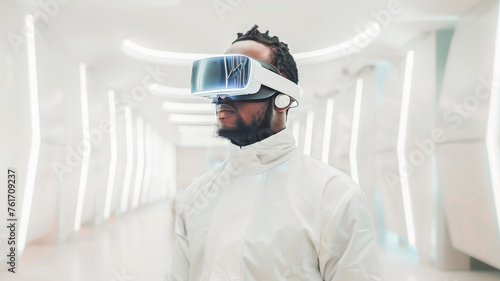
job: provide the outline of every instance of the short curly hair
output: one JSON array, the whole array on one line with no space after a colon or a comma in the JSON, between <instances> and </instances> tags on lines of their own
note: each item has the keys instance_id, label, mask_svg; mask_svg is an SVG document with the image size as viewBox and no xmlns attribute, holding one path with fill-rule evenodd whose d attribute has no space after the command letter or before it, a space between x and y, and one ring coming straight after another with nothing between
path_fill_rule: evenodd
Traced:
<instances>
[{"instance_id":1,"label":"short curly hair","mask_svg":"<svg viewBox=\"0 0 500 281\"><path fill-rule=\"evenodd\" d=\"M250 40L263 44L267 46L271 49L272 53L271 64L279 70L281 74L296 84L298 84L298 70L295 61L293 57L290 53L288 47L286 43L281 42L277 36L269 37L269 30L262 34L258 29L258 25L254 25L254 27L245 33L238 33L237 38L233 43L241 41Z\"/></svg>"}]
</instances>

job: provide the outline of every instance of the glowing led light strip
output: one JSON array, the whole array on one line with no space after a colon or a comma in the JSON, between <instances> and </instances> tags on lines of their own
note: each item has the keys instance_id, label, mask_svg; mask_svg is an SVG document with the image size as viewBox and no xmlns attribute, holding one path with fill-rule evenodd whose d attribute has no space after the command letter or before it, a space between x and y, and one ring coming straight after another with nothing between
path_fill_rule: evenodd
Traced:
<instances>
[{"instance_id":1,"label":"glowing led light strip","mask_svg":"<svg viewBox=\"0 0 500 281\"><path fill-rule=\"evenodd\" d=\"M314 121L314 113L313 111L309 111L307 114L306 125L305 139L304 150L304 154L309 155L311 154L312 142L312 137Z\"/></svg>"},{"instance_id":2,"label":"glowing led light strip","mask_svg":"<svg viewBox=\"0 0 500 281\"><path fill-rule=\"evenodd\" d=\"M108 179L106 192L104 214L104 219L108 219L110 217L113 194L115 182L116 173L117 165L117 144L116 125L115 98L115 94L113 90L109 90L108 95L109 104L110 126L110 163Z\"/></svg>"},{"instance_id":3,"label":"glowing led light strip","mask_svg":"<svg viewBox=\"0 0 500 281\"><path fill-rule=\"evenodd\" d=\"M172 110L183 110L187 111L194 110L204 110L214 112L215 110L215 104L209 103L178 103L166 101L162 103L162 107L167 110L171 109Z\"/></svg>"},{"instance_id":4,"label":"glowing led light strip","mask_svg":"<svg viewBox=\"0 0 500 281\"><path fill-rule=\"evenodd\" d=\"M334 101L331 97L327 102L326 109L325 123L323 139L322 157L321 161L327 164L329 164L329 153L331 137L333 118Z\"/></svg>"},{"instance_id":5,"label":"glowing led light strip","mask_svg":"<svg viewBox=\"0 0 500 281\"><path fill-rule=\"evenodd\" d=\"M214 129L212 125L177 125L177 130L179 134L196 134L205 135L209 137L212 135Z\"/></svg>"},{"instance_id":6,"label":"glowing led light strip","mask_svg":"<svg viewBox=\"0 0 500 281\"><path fill-rule=\"evenodd\" d=\"M147 192L146 197L146 203L148 204L152 203L151 200L154 195L155 190L156 186L155 180L157 179L155 174L156 170L156 164L157 148L157 144L156 131L152 136L150 146L150 166L149 166L151 170L149 179Z\"/></svg>"},{"instance_id":7,"label":"glowing led light strip","mask_svg":"<svg viewBox=\"0 0 500 281\"><path fill-rule=\"evenodd\" d=\"M151 167L152 161L152 138L153 132L150 124L146 124L145 137L145 168L144 179L142 189L141 199L140 201L143 206L148 202L149 187L150 185L151 179L152 165Z\"/></svg>"},{"instance_id":8,"label":"glowing led light strip","mask_svg":"<svg viewBox=\"0 0 500 281\"><path fill-rule=\"evenodd\" d=\"M354 53L358 53L365 48L379 36L381 31L380 24L373 22L366 30L352 38L343 42L327 48L307 52L292 54L297 64L306 64L342 58ZM153 63L162 63L166 64L188 66L195 60L207 57L216 56L218 54L185 53L164 51L155 50L141 46L129 40L124 40L121 45L122 52L136 59Z\"/></svg>"},{"instance_id":9,"label":"glowing led light strip","mask_svg":"<svg viewBox=\"0 0 500 281\"><path fill-rule=\"evenodd\" d=\"M195 60L206 57L215 56L217 55L215 54L185 53L154 50L149 48L143 47L129 40L124 40L121 46L121 50L126 54L134 58L148 62L155 63L161 63L184 66L185 65L189 65Z\"/></svg>"},{"instance_id":10,"label":"glowing led light strip","mask_svg":"<svg viewBox=\"0 0 500 281\"><path fill-rule=\"evenodd\" d=\"M174 144L170 143L168 143L167 150L167 156L168 156L165 160L169 161L169 174L168 172L169 177L167 179L168 187L167 198L175 198L175 197L177 193L176 175L177 167L176 165L177 161L177 152Z\"/></svg>"},{"instance_id":11,"label":"glowing led light strip","mask_svg":"<svg viewBox=\"0 0 500 281\"><path fill-rule=\"evenodd\" d=\"M29 87L30 93L31 128L32 140L30 150L28 166L26 177L25 191L22 200L22 209L20 215L20 225L18 235L18 250L19 256L24 251L26 243L28 226L33 198L33 192L36 180L36 175L38 164L39 155L41 140L40 124L39 101L38 86L35 39L35 32L34 19L32 15L26 15L25 20L26 27L25 34L27 41L27 51Z\"/></svg>"},{"instance_id":12,"label":"glowing led light strip","mask_svg":"<svg viewBox=\"0 0 500 281\"><path fill-rule=\"evenodd\" d=\"M179 99L196 102L201 102L205 101L206 103L210 103L210 100L205 98L194 96L191 93L190 88L181 88L171 87L160 85L156 83L152 83L147 86L147 89L153 93L166 98Z\"/></svg>"},{"instance_id":13,"label":"glowing led light strip","mask_svg":"<svg viewBox=\"0 0 500 281\"><path fill-rule=\"evenodd\" d=\"M149 186L148 203L150 204L154 202L157 197L158 199L158 189L162 187L160 185L158 182L159 175L158 174L158 168L161 166L158 164L159 156L161 155L160 152L161 139L158 133L154 134L152 149L152 153L151 166L152 173L150 187Z\"/></svg>"},{"instance_id":14,"label":"glowing led light strip","mask_svg":"<svg viewBox=\"0 0 500 281\"><path fill-rule=\"evenodd\" d=\"M412 205L410 191L410 185L408 179L408 172L406 169L406 158L405 153L406 133L408 118L409 103L410 99L413 67L414 53L415 52L411 51L407 53L406 60L404 80L402 96L401 113L400 112L399 130L397 144L397 151L399 167L399 171L402 194L408 237L408 241L410 245L415 245L415 238L414 223L412 211Z\"/></svg>"},{"instance_id":15,"label":"glowing led light strip","mask_svg":"<svg viewBox=\"0 0 500 281\"><path fill-rule=\"evenodd\" d=\"M351 176L355 182L359 185L359 173L357 157L357 152L360 120L363 89L363 79L359 78L356 84L356 92L355 96L353 118L351 132L351 136L349 153L351 173Z\"/></svg>"},{"instance_id":16,"label":"glowing led light strip","mask_svg":"<svg viewBox=\"0 0 500 281\"><path fill-rule=\"evenodd\" d=\"M199 115L179 114L169 114L168 119L171 123L178 124L198 124L202 125L203 124L214 124L216 123L216 119L214 115Z\"/></svg>"},{"instance_id":17,"label":"glowing led light strip","mask_svg":"<svg viewBox=\"0 0 500 281\"><path fill-rule=\"evenodd\" d=\"M166 101L162 103L162 109L167 112L171 113L188 114L215 114L215 104L209 103L179 103Z\"/></svg>"},{"instance_id":18,"label":"glowing led light strip","mask_svg":"<svg viewBox=\"0 0 500 281\"><path fill-rule=\"evenodd\" d=\"M178 139L179 146L184 147L197 147L201 148L214 147L222 147L227 148L228 142L228 141L220 138L216 138L203 136L199 135L190 135L186 136L182 135Z\"/></svg>"},{"instance_id":19,"label":"glowing led light strip","mask_svg":"<svg viewBox=\"0 0 500 281\"><path fill-rule=\"evenodd\" d=\"M152 174L150 187L149 198L148 202L153 203L157 197L158 191L160 187L157 181L158 181L158 166L159 168L158 162L160 154L159 151L160 151L161 139L158 133L155 136L152 149L153 153L152 154Z\"/></svg>"},{"instance_id":20,"label":"glowing led light strip","mask_svg":"<svg viewBox=\"0 0 500 281\"><path fill-rule=\"evenodd\" d=\"M166 170L168 171L166 181L167 190L165 198L175 198L176 192L175 178L176 164L176 150L175 146L171 143L169 142L166 146L166 156L165 161L166 159L168 169Z\"/></svg>"},{"instance_id":21,"label":"glowing led light strip","mask_svg":"<svg viewBox=\"0 0 500 281\"><path fill-rule=\"evenodd\" d=\"M123 185L123 189L121 201L120 210L123 214L127 211L132 177L134 160L134 154L133 131L133 123L131 110L129 105L124 107L125 120L126 142L126 161L125 176Z\"/></svg>"},{"instance_id":22,"label":"glowing led light strip","mask_svg":"<svg viewBox=\"0 0 500 281\"><path fill-rule=\"evenodd\" d=\"M190 88L180 88L170 87L153 83L147 87L150 92L154 95L164 98L172 100L181 101L187 103L201 103L210 104L211 100L209 99L192 95Z\"/></svg>"},{"instance_id":23,"label":"glowing led light strip","mask_svg":"<svg viewBox=\"0 0 500 281\"><path fill-rule=\"evenodd\" d=\"M144 152L144 122L142 117L137 117L136 121L136 125L137 129L136 130L137 140L136 144L137 148L137 164L135 180L134 187L132 203L132 208L135 209L138 207L141 191L143 179L144 167L144 161L145 157Z\"/></svg>"},{"instance_id":24,"label":"glowing led light strip","mask_svg":"<svg viewBox=\"0 0 500 281\"><path fill-rule=\"evenodd\" d=\"M190 88L184 88L170 87L162 85L156 84L158 83L153 83L148 85L148 90L155 91L163 93L170 94L174 97L181 97L183 98L187 96L199 100L204 98L202 98L193 96L192 97Z\"/></svg>"},{"instance_id":25,"label":"glowing led light strip","mask_svg":"<svg viewBox=\"0 0 500 281\"><path fill-rule=\"evenodd\" d=\"M91 149L90 138L90 132L88 102L87 79L86 70L86 66L82 62L79 66L80 78L81 103L82 111L82 118L83 140L83 150L81 170L79 182L79 185L77 201L75 217L74 228L75 231L79 231L81 226L83 208L87 184L88 174L88 170L90 158Z\"/></svg>"},{"instance_id":26,"label":"glowing led light strip","mask_svg":"<svg viewBox=\"0 0 500 281\"><path fill-rule=\"evenodd\" d=\"M500 145L499 141L500 135L499 131L500 125L500 98L499 94L500 72L500 20L497 18L497 26L495 42L495 48L493 76L491 85L489 91L491 95L490 98L486 138L487 153L490 171L490 175L496 212L497 222L497 226L500 232Z\"/></svg>"},{"instance_id":27,"label":"glowing led light strip","mask_svg":"<svg viewBox=\"0 0 500 281\"><path fill-rule=\"evenodd\" d=\"M144 185L145 185L144 194L144 198L143 205L150 203L150 196L152 188L152 184L154 181L154 164L156 140L156 131L150 126L149 134L147 134L148 147L147 148L147 158L146 175Z\"/></svg>"},{"instance_id":28,"label":"glowing led light strip","mask_svg":"<svg viewBox=\"0 0 500 281\"><path fill-rule=\"evenodd\" d=\"M365 31L348 40L336 45L326 48L307 52L299 53L292 55L298 64L302 64L318 62L337 59L348 56L353 53L358 53L380 35L381 27L379 23L373 22ZM362 44L358 43L362 41L366 41ZM346 52L350 49L351 53Z\"/></svg>"},{"instance_id":29,"label":"glowing led light strip","mask_svg":"<svg viewBox=\"0 0 500 281\"><path fill-rule=\"evenodd\" d=\"M161 168L166 170L170 168L168 163L167 162L168 156L166 152L166 147L164 143L162 142L160 147L158 156L157 157L157 172L159 177L158 182L158 195L156 199L157 200L162 200L166 198L166 193L168 184L167 183L168 172L161 172L160 166Z\"/></svg>"}]
</instances>

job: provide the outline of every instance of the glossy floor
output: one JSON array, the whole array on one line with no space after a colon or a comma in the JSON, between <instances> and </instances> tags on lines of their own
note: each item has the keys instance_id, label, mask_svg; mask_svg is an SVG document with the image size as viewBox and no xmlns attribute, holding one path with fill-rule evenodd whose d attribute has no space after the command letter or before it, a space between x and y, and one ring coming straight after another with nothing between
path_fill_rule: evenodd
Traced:
<instances>
[{"instance_id":1,"label":"glossy floor","mask_svg":"<svg viewBox=\"0 0 500 281\"><path fill-rule=\"evenodd\" d=\"M33 244L28 245L15 274L4 271L0 273L0 280L53 281L86 281L90 280L115 281L149 281L162 280L168 267L173 239L172 232L173 222L171 210L168 202L160 202L111 221L101 226L93 227L85 227L74 237L68 241L57 246L52 246ZM434 268L414 265L407 262L395 255L382 252L382 267L384 275L384 280L391 281L500 281L500 273L496 271L485 272L457 271L439 271Z\"/></svg>"}]
</instances>

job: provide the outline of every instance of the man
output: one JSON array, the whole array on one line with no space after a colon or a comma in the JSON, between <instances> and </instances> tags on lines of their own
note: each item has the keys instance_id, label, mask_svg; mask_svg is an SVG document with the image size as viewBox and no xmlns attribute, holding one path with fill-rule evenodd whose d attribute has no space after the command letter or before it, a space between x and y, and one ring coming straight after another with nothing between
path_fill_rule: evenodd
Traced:
<instances>
[{"instance_id":1,"label":"man","mask_svg":"<svg viewBox=\"0 0 500 281\"><path fill-rule=\"evenodd\" d=\"M333 280L338 281L381 280L379 276L375 236L362 192L349 177L336 169L303 154L297 150L293 136L286 126L287 110L299 101L296 89L298 81L297 67L286 45L276 37L269 37L267 32L263 34L255 26L245 34L238 33L238 38L222 57L209 58L193 65L192 93L211 98L217 104L218 134L231 141L229 157L225 162L210 171L186 189L179 199L175 229L178 245L172 261L170 280L253 281L292 280ZM249 89L257 80L264 81L255 93L243 93L245 89ZM228 85L237 80L245 82L238 86ZM214 81L224 81L219 85L214 86ZM255 77L248 75L252 70Z\"/></svg>"}]
</instances>

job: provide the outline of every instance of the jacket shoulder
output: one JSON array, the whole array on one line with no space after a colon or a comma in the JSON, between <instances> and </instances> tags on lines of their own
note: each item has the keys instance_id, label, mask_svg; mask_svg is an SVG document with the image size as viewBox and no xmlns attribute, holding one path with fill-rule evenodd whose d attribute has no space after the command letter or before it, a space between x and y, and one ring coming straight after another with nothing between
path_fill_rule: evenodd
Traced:
<instances>
[{"instance_id":1,"label":"jacket shoulder","mask_svg":"<svg viewBox=\"0 0 500 281\"><path fill-rule=\"evenodd\" d=\"M310 177L319 178L323 178L328 181L335 178L344 182L349 185L357 185L351 177L344 172L339 169L318 160L310 156L306 155L302 153L298 153L305 171Z\"/></svg>"}]
</instances>

